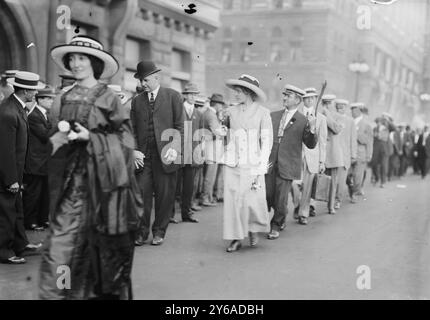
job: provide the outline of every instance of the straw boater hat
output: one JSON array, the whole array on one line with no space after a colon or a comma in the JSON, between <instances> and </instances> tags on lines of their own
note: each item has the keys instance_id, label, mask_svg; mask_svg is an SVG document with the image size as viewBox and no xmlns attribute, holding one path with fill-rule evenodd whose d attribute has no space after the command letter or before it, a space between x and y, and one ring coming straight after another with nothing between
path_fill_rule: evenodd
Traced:
<instances>
[{"instance_id":1,"label":"straw boater hat","mask_svg":"<svg viewBox=\"0 0 430 320\"><path fill-rule=\"evenodd\" d=\"M239 77L239 79L230 79L226 81L226 86L232 89L235 85L236 86L244 87L252 91L258 96L260 100L264 102L267 98L266 95L260 87L260 84L258 80L254 77L249 75L244 74Z\"/></svg>"},{"instance_id":2,"label":"straw boater hat","mask_svg":"<svg viewBox=\"0 0 430 320\"><path fill-rule=\"evenodd\" d=\"M39 81L40 79L39 75L34 73L23 71L18 71L15 75L15 76L16 77L7 79L7 82L11 85L15 87L32 90L37 90L44 89L45 85Z\"/></svg>"},{"instance_id":3,"label":"straw boater hat","mask_svg":"<svg viewBox=\"0 0 430 320\"><path fill-rule=\"evenodd\" d=\"M7 78L5 79L9 78L13 78L18 71L19 70L6 70L4 74L2 74L2 77Z\"/></svg>"},{"instance_id":4,"label":"straw boater hat","mask_svg":"<svg viewBox=\"0 0 430 320\"><path fill-rule=\"evenodd\" d=\"M308 88L304 89L304 90L306 93L303 97L303 98L316 97L318 96L317 90L315 88L312 87Z\"/></svg>"},{"instance_id":5,"label":"straw boater hat","mask_svg":"<svg viewBox=\"0 0 430 320\"><path fill-rule=\"evenodd\" d=\"M196 84L190 82L186 84L183 91L182 90L182 94L198 94L201 92L198 89Z\"/></svg>"},{"instance_id":6,"label":"straw boater hat","mask_svg":"<svg viewBox=\"0 0 430 320\"><path fill-rule=\"evenodd\" d=\"M51 51L51 55L56 64L61 67L64 71L69 72L64 65L62 60L65 55L69 53L78 53L90 55L98 58L104 62L104 68L100 78L103 79L109 78L115 75L119 69L119 65L116 59L112 55L105 51L103 45L99 41L87 36L80 35L73 37L69 44L61 45L54 47Z\"/></svg>"},{"instance_id":7,"label":"straw boater hat","mask_svg":"<svg viewBox=\"0 0 430 320\"><path fill-rule=\"evenodd\" d=\"M336 105L348 105L349 103L349 101L345 99L336 99L335 102Z\"/></svg>"},{"instance_id":8,"label":"straw boater hat","mask_svg":"<svg viewBox=\"0 0 430 320\"><path fill-rule=\"evenodd\" d=\"M350 107L351 109L355 108L359 108L360 110L365 106L364 103L358 102L354 102L356 103L351 103Z\"/></svg>"},{"instance_id":9,"label":"straw boater hat","mask_svg":"<svg viewBox=\"0 0 430 320\"><path fill-rule=\"evenodd\" d=\"M322 99L323 103L325 101L332 101L336 99L336 96L333 94L327 94L323 95L321 99Z\"/></svg>"},{"instance_id":10,"label":"straw boater hat","mask_svg":"<svg viewBox=\"0 0 430 320\"><path fill-rule=\"evenodd\" d=\"M57 96L55 92L55 89L49 86L47 86L43 89L39 90L37 94L36 93L36 98L48 97L55 98Z\"/></svg>"},{"instance_id":11,"label":"straw boater hat","mask_svg":"<svg viewBox=\"0 0 430 320\"><path fill-rule=\"evenodd\" d=\"M302 100L306 93L305 91L295 86L290 84L286 84L284 88L284 92L292 92L299 96L301 99Z\"/></svg>"}]
</instances>

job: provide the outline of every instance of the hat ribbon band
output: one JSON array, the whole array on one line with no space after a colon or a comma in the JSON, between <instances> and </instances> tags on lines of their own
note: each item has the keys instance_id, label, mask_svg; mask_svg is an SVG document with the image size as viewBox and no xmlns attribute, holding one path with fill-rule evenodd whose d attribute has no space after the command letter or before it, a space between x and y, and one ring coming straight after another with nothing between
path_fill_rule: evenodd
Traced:
<instances>
[{"instance_id":1,"label":"hat ribbon band","mask_svg":"<svg viewBox=\"0 0 430 320\"><path fill-rule=\"evenodd\" d=\"M38 85L38 81L31 80L27 80L19 78L15 78L15 84L19 84L27 86L36 86Z\"/></svg>"},{"instance_id":2,"label":"hat ribbon band","mask_svg":"<svg viewBox=\"0 0 430 320\"><path fill-rule=\"evenodd\" d=\"M246 77L240 77L239 80L244 81L245 81L254 85L258 87L259 87L259 82L251 79L245 76Z\"/></svg>"},{"instance_id":3,"label":"hat ribbon band","mask_svg":"<svg viewBox=\"0 0 430 320\"><path fill-rule=\"evenodd\" d=\"M100 50L103 50L103 47L100 45L96 45L88 42L78 41L73 41L75 42L71 42L70 45L74 46L89 47Z\"/></svg>"}]
</instances>

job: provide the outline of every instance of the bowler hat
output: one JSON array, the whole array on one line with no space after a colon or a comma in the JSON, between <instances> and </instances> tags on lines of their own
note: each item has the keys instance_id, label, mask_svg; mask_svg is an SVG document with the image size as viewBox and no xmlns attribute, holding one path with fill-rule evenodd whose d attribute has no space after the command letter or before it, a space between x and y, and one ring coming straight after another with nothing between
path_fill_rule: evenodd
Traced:
<instances>
[{"instance_id":1,"label":"bowler hat","mask_svg":"<svg viewBox=\"0 0 430 320\"><path fill-rule=\"evenodd\" d=\"M143 79L150 75L158 72L162 70L160 69L158 69L154 63L155 62L149 61L142 61L138 63L137 67L137 71L134 76L134 78L139 79Z\"/></svg>"},{"instance_id":2,"label":"bowler hat","mask_svg":"<svg viewBox=\"0 0 430 320\"><path fill-rule=\"evenodd\" d=\"M225 104L223 97L223 95L218 93L214 93L210 98L210 102L215 103Z\"/></svg>"}]
</instances>

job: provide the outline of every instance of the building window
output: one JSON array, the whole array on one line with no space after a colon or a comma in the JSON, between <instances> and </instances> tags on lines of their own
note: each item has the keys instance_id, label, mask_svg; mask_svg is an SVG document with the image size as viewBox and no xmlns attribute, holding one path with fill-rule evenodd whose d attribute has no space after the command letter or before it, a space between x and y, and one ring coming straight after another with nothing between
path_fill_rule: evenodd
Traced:
<instances>
[{"instance_id":1,"label":"building window","mask_svg":"<svg viewBox=\"0 0 430 320\"><path fill-rule=\"evenodd\" d=\"M303 38L302 31L301 27L295 25L292 29L292 34L289 41L291 49L290 52L290 60L293 61L299 61L301 60L302 52L302 46Z\"/></svg>"},{"instance_id":2,"label":"building window","mask_svg":"<svg viewBox=\"0 0 430 320\"><path fill-rule=\"evenodd\" d=\"M124 64L125 68L124 81L124 89L131 92L135 92L136 90L137 81L134 76L138 62L142 60L151 60L150 41L144 40L128 37L125 44Z\"/></svg>"},{"instance_id":3,"label":"building window","mask_svg":"<svg viewBox=\"0 0 430 320\"><path fill-rule=\"evenodd\" d=\"M283 8L284 2L284 0L274 0L272 1L273 7L274 8L279 9Z\"/></svg>"},{"instance_id":4,"label":"building window","mask_svg":"<svg viewBox=\"0 0 430 320\"><path fill-rule=\"evenodd\" d=\"M242 42L240 46L240 61L243 62L249 62L251 59L251 51L250 47L247 42Z\"/></svg>"},{"instance_id":5,"label":"building window","mask_svg":"<svg viewBox=\"0 0 430 320\"><path fill-rule=\"evenodd\" d=\"M172 51L172 57L171 70L172 80L171 87L177 91L182 92L183 88L184 88L185 84L191 80L191 53L175 48Z\"/></svg>"},{"instance_id":6,"label":"building window","mask_svg":"<svg viewBox=\"0 0 430 320\"><path fill-rule=\"evenodd\" d=\"M229 10L233 9L233 0L224 0L224 8L225 10Z\"/></svg>"},{"instance_id":7,"label":"building window","mask_svg":"<svg viewBox=\"0 0 430 320\"><path fill-rule=\"evenodd\" d=\"M230 43L223 43L222 48L222 53L221 62L223 63L227 63L231 61L231 56L232 44Z\"/></svg>"},{"instance_id":8,"label":"building window","mask_svg":"<svg viewBox=\"0 0 430 320\"><path fill-rule=\"evenodd\" d=\"M223 30L223 37L227 39L231 39L233 37L233 33L231 27L225 27Z\"/></svg>"},{"instance_id":9,"label":"building window","mask_svg":"<svg viewBox=\"0 0 430 320\"><path fill-rule=\"evenodd\" d=\"M272 37L282 37L282 31L280 27L276 26L277 27L273 27L272 32Z\"/></svg>"},{"instance_id":10,"label":"building window","mask_svg":"<svg viewBox=\"0 0 430 320\"><path fill-rule=\"evenodd\" d=\"M279 43L272 43L271 46L270 61L273 62L280 62L282 58L281 53L281 48Z\"/></svg>"},{"instance_id":11,"label":"building window","mask_svg":"<svg viewBox=\"0 0 430 320\"><path fill-rule=\"evenodd\" d=\"M242 0L242 2L241 9L244 10L249 10L251 7L251 0Z\"/></svg>"}]
</instances>

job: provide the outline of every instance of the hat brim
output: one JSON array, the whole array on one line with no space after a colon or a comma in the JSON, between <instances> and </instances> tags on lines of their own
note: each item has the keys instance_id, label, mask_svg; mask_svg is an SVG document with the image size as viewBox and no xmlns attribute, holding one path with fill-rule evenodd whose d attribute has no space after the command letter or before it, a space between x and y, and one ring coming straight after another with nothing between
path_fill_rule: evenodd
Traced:
<instances>
[{"instance_id":1,"label":"hat brim","mask_svg":"<svg viewBox=\"0 0 430 320\"><path fill-rule=\"evenodd\" d=\"M84 47L73 45L61 45L54 47L51 51L51 56L56 64L66 72L71 72L64 65L62 60L65 55L69 53L78 53L90 55L98 58L104 62L104 68L103 72L99 78L104 79L110 78L118 72L119 68L119 64L117 60L110 54L108 52L89 47Z\"/></svg>"},{"instance_id":2,"label":"hat brim","mask_svg":"<svg viewBox=\"0 0 430 320\"><path fill-rule=\"evenodd\" d=\"M227 104L223 101L217 100L210 100L210 102L215 103L219 103L225 105Z\"/></svg>"},{"instance_id":3,"label":"hat brim","mask_svg":"<svg viewBox=\"0 0 430 320\"><path fill-rule=\"evenodd\" d=\"M303 99L306 98L314 97L318 97L318 94L314 93L310 93L312 94L305 94L303 97Z\"/></svg>"},{"instance_id":4,"label":"hat brim","mask_svg":"<svg viewBox=\"0 0 430 320\"><path fill-rule=\"evenodd\" d=\"M183 91L182 94L200 94L200 91Z\"/></svg>"},{"instance_id":5,"label":"hat brim","mask_svg":"<svg viewBox=\"0 0 430 320\"><path fill-rule=\"evenodd\" d=\"M156 69L148 73L142 75L137 72L135 73L134 78L137 79L143 79L150 75L155 74L153 73L157 73L161 71L161 69Z\"/></svg>"},{"instance_id":6,"label":"hat brim","mask_svg":"<svg viewBox=\"0 0 430 320\"><path fill-rule=\"evenodd\" d=\"M10 78L6 81L11 85L15 87L24 88L22 89L37 90L45 89L46 85L39 81L37 86L31 86L25 85L18 83L15 82L15 78Z\"/></svg>"},{"instance_id":7,"label":"hat brim","mask_svg":"<svg viewBox=\"0 0 430 320\"><path fill-rule=\"evenodd\" d=\"M267 97L265 93L258 87L248 82L242 80L236 79L230 79L226 81L226 86L232 89L234 86L238 86L247 88L256 93L259 98L262 102L265 102L267 99Z\"/></svg>"}]
</instances>

